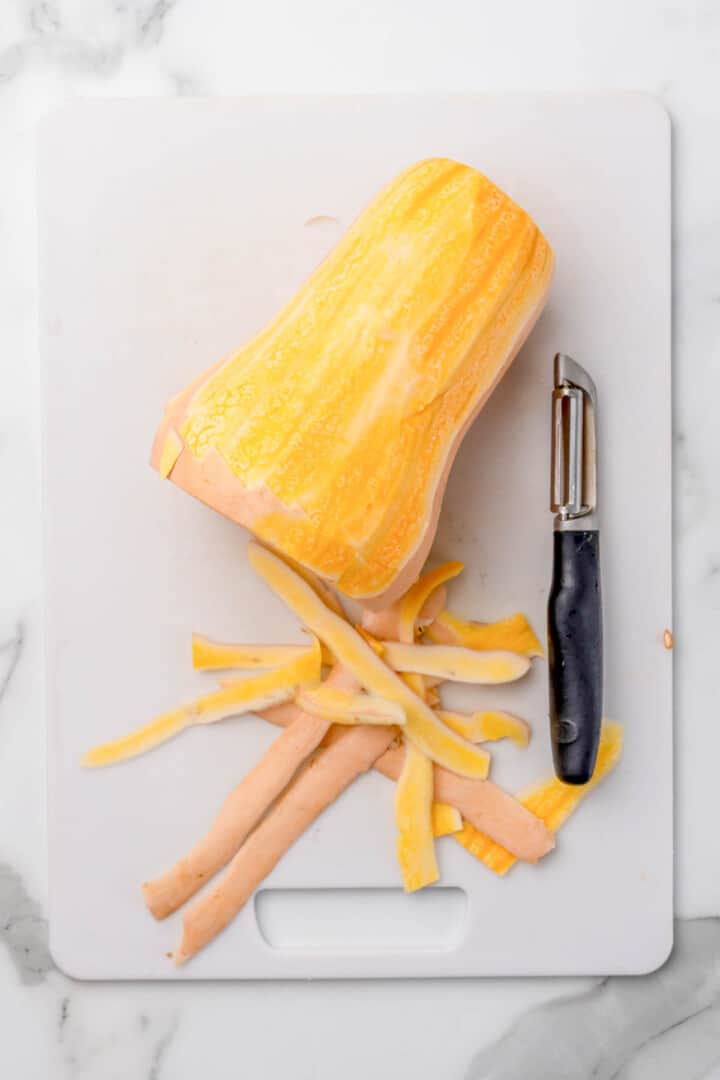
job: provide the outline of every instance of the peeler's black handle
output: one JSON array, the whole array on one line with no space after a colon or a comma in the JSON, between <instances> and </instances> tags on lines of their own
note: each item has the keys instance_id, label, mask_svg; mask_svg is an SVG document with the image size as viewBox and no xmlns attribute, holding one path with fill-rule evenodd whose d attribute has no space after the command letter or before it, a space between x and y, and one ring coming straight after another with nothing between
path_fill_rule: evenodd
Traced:
<instances>
[{"instance_id":1,"label":"peeler's black handle","mask_svg":"<svg viewBox=\"0 0 720 1080\"><path fill-rule=\"evenodd\" d=\"M598 530L572 531L554 532L553 576L548 606L548 642L551 734L556 775L568 784L584 784L591 778L597 757L601 725L603 670L602 649L602 618Z\"/></svg>"}]
</instances>

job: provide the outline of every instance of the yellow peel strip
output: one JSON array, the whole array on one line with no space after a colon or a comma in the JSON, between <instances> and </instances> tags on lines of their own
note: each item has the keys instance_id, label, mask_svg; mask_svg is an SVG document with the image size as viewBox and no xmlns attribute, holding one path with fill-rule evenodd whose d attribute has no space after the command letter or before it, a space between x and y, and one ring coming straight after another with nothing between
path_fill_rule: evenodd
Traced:
<instances>
[{"instance_id":1,"label":"yellow peel strip","mask_svg":"<svg viewBox=\"0 0 720 1080\"><path fill-rule=\"evenodd\" d=\"M333 687L321 686L314 689L302 689L295 694L295 702L303 710L333 723L344 724L366 723L383 725L404 725L406 720L404 711L401 706L375 695L363 693L354 693Z\"/></svg>"},{"instance_id":2,"label":"yellow peel strip","mask_svg":"<svg viewBox=\"0 0 720 1080\"><path fill-rule=\"evenodd\" d=\"M338 596L334 589L321 578L314 574L310 569L285 554L283 558L300 577L307 583L326 605L336 614L343 618L347 617Z\"/></svg>"},{"instance_id":3,"label":"yellow peel strip","mask_svg":"<svg viewBox=\"0 0 720 1080\"><path fill-rule=\"evenodd\" d=\"M566 785L554 777L534 784L517 795L518 801L539 818L555 833L571 815L585 796L614 769L621 756L623 743L623 727L616 722L606 721L602 729L597 762L592 779L585 786ZM497 874L503 875L517 862L516 857L465 821L462 830L454 835L454 839Z\"/></svg>"},{"instance_id":4,"label":"yellow peel strip","mask_svg":"<svg viewBox=\"0 0 720 1080\"><path fill-rule=\"evenodd\" d=\"M367 630L362 626L358 624L354 624L354 627L357 632L367 643L372 649L375 654L381 658L384 654L384 643L375 637Z\"/></svg>"},{"instance_id":5,"label":"yellow peel strip","mask_svg":"<svg viewBox=\"0 0 720 1080\"><path fill-rule=\"evenodd\" d=\"M544 657L544 649L524 614L518 613L505 619L490 623L483 623L465 620L446 610L441 612L425 632L428 638L436 643L455 644L478 650L506 650L531 657Z\"/></svg>"},{"instance_id":6,"label":"yellow peel strip","mask_svg":"<svg viewBox=\"0 0 720 1080\"><path fill-rule=\"evenodd\" d=\"M416 622L419 617L423 607L430 596L436 589L461 573L464 568L464 564L460 562L447 562L422 575L403 597L401 602L398 623L398 637L401 642L413 642Z\"/></svg>"},{"instance_id":7,"label":"yellow peel strip","mask_svg":"<svg viewBox=\"0 0 720 1080\"><path fill-rule=\"evenodd\" d=\"M344 667L348 669L367 691L399 704L406 713L406 734L425 753L435 761L453 771L472 778L486 778L488 767L487 755L449 730L425 703L374 652L364 639L345 621L326 608L314 591L279 558L252 541L249 545L249 559L254 569L310 629L324 641Z\"/></svg>"},{"instance_id":8,"label":"yellow peel strip","mask_svg":"<svg viewBox=\"0 0 720 1080\"><path fill-rule=\"evenodd\" d=\"M272 668L287 663L313 651L313 646L276 644L264 645L219 643L194 633L192 639L192 651L193 667L197 670L219 670L237 668L251 669L256 668Z\"/></svg>"},{"instance_id":9,"label":"yellow peel strip","mask_svg":"<svg viewBox=\"0 0 720 1080\"><path fill-rule=\"evenodd\" d=\"M116 763L141 754L168 740L186 728L198 724L208 724L241 713L258 711L291 699L299 685L318 681L321 673L321 652L319 642L315 638L313 647L285 665L268 672L238 680L218 691L202 696L191 703L172 712L164 714L148 724L121 738L94 748L84 755L81 762L84 766L95 767Z\"/></svg>"},{"instance_id":10,"label":"yellow peel strip","mask_svg":"<svg viewBox=\"0 0 720 1080\"><path fill-rule=\"evenodd\" d=\"M436 676L446 680L477 684L497 684L515 681L526 674L530 665L529 658L507 651L480 652L460 646L424 645L408 644L401 642L385 642L383 658L390 667L397 671Z\"/></svg>"},{"instance_id":11,"label":"yellow peel strip","mask_svg":"<svg viewBox=\"0 0 720 1080\"><path fill-rule=\"evenodd\" d=\"M463 821L462 816L457 808L448 804L435 801L432 805L432 823L433 833L436 838L453 834L460 831L463 826Z\"/></svg>"},{"instance_id":12,"label":"yellow peel strip","mask_svg":"<svg viewBox=\"0 0 720 1080\"><path fill-rule=\"evenodd\" d=\"M435 855L432 816L433 784L433 764L413 743L406 743L405 762L396 786L395 813L397 831L397 856L406 893L413 892L438 880L439 871Z\"/></svg>"},{"instance_id":13,"label":"yellow peel strip","mask_svg":"<svg viewBox=\"0 0 720 1080\"><path fill-rule=\"evenodd\" d=\"M528 724L512 714L501 711L488 711L466 714L444 710L438 710L438 714L449 727L462 737L474 743L510 738L520 749L528 746L531 732Z\"/></svg>"}]
</instances>

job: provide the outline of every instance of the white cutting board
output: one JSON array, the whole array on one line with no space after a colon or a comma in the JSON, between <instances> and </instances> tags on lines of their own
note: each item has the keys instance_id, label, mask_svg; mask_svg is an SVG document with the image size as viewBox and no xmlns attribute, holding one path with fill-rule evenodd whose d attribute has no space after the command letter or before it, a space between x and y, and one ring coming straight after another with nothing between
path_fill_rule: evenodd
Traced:
<instances>
[{"instance_id":1,"label":"white cutting board","mask_svg":"<svg viewBox=\"0 0 720 1080\"><path fill-rule=\"evenodd\" d=\"M46 364L46 475L50 898L51 947L58 965L73 976L89 978L306 977L642 973L660 965L672 940L672 657L661 641L671 622L670 132L667 114L650 98L630 95L563 98L422 97L86 102L51 116L40 133L41 342ZM550 303L526 347L467 438L451 476L433 559L465 559L467 571L451 592L454 609L486 620L524 609L542 631L551 559L551 516L548 509L551 364L556 349L571 353L592 372L599 388L607 714L627 725L623 764L560 833L556 851L537 868L521 865L500 880L448 839L439 843L443 886L408 899L397 889L391 784L377 774L363 777L304 836L228 930L180 973L165 956L177 944L180 916L156 924L144 909L138 886L173 863L205 831L220 803L275 735L258 718L242 718L186 734L141 759L103 771L81 771L80 754L196 694L212 680L190 670L190 632L238 640L300 640L295 620L247 570L244 533L156 476L146 462L164 402L206 366L253 334L291 294L372 195L401 168L427 155L449 155L482 169L533 214L556 250L557 270ZM504 706L530 719L536 736L527 752L503 745L494 755L493 778L512 791L550 770L545 666L541 661L523 684L458 694L457 703Z\"/></svg>"}]
</instances>

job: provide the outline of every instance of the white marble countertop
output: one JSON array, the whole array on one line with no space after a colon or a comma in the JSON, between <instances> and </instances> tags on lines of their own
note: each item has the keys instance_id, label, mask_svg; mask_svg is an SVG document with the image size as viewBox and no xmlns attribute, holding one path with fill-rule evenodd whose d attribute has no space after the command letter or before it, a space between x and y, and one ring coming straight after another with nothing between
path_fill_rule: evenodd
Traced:
<instances>
[{"instance_id":1,"label":"white marble countertop","mask_svg":"<svg viewBox=\"0 0 720 1080\"><path fill-rule=\"evenodd\" d=\"M0 567L0 1068L12 1080L73 1077L226 1078L427 1078L687 1080L720 1075L720 834L715 826L720 727L715 718L716 621L720 615L720 500L714 499L720 456L712 394L720 389L720 156L716 148L720 109L720 6L713 0L607 0L602 6L567 0L490 4L480 0L269 0L251 7L228 0L95 0L16 0L0 9L0 293L5 301L0 326ZM39 440L33 164L34 124L53 106L72 97L438 89L465 91L635 89L657 94L668 106L674 123L675 249L677 771L677 947L663 971L643 979L279 984L77 984L58 973L47 952L43 695L40 609Z\"/></svg>"}]
</instances>

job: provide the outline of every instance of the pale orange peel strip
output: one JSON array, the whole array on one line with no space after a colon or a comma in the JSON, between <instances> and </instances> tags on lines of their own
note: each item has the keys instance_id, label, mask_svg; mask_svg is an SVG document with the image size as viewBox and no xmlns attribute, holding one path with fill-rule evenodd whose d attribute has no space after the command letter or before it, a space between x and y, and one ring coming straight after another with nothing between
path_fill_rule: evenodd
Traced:
<instances>
[{"instance_id":1,"label":"pale orange peel strip","mask_svg":"<svg viewBox=\"0 0 720 1080\"><path fill-rule=\"evenodd\" d=\"M547 825L553 834L564 824L587 794L615 768L621 756L623 744L623 727L616 722L606 721L602 729L597 762L592 779L585 785L566 785L554 777L531 785L516 796L519 803ZM462 831L455 834L453 838L498 875L504 875L517 861L516 857L465 821Z\"/></svg>"},{"instance_id":2,"label":"pale orange peel strip","mask_svg":"<svg viewBox=\"0 0 720 1080\"><path fill-rule=\"evenodd\" d=\"M357 680L365 690L399 704L406 713L406 735L430 758L462 776L483 779L487 774L487 756L448 729L429 707L374 652L364 639L344 620L328 609L313 590L278 557L255 542L249 542L249 560L255 570L295 613L331 650L338 660Z\"/></svg>"},{"instance_id":3,"label":"pale orange peel strip","mask_svg":"<svg viewBox=\"0 0 720 1080\"><path fill-rule=\"evenodd\" d=\"M184 913L180 946L175 952L175 963L179 965L185 962L218 934L235 916L292 845L331 803L360 775L368 769L394 738L394 728L356 726L340 730L337 739L318 754L308 768L301 770L238 849L222 879Z\"/></svg>"},{"instance_id":4,"label":"pale orange peel strip","mask_svg":"<svg viewBox=\"0 0 720 1080\"><path fill-rule=\"evenodd\" d=\"M264 669L278 667L313 651L314 646L274 644L265 645L220 643L198 634L192 634L192 657L194 670L225 670L235 668L252 669L257 668Z\"/></svg>"},{"instance_id":5,"label":"pale orange peel strip","mask_svg":"<svg viewBox=\"0 0 720 1080\"><path fill-rule=\"evenodd\" d=\"M291 710L292 714L281 734L227 797L210 829L191 850L166 872L143 885L143 895L149 910L158 920L167 917L204 886L211 877L231 860L246 839L259 824L313 752L318 749L330 726L328 722L302 711L293 703L285 703L266 710L265 715ZM356 686L353 679L337 666L329 675L326 684L347 688ZM372 728L371 737L391 739L393 729Z\"/></svg>"},{"instance_id":6,"label":"pale orange peel strip","mask_svg":"<svg viewBox=\"0 0 720 1080\"><path fill-rule=\"evenodd\" d=\"M437 677L447 681L456 681L474 684L492 685L513 682L523 677L529 669L530 661L527 657L508 651L494 651L480 652L460 646L407 644L403 642L385 642L383 658L388 666L399 672L409 672Z\"/></svg>"},{"instance_id":7,"label":"pale orange peel strip","mask_svg":"<svg viewBox=\"0 0 720 1080\"><path fill-rule=\"evenodd\" d=\"M465 620L446 610L439 614L425 632L426 636L435 643L460 645L470 649L481 650L506 650L530 657L544 657L545 653L541 644L524 614L518 613L505 619L490 623L483 623Z\"/></svg>"},{"instance_id":8,"label":"pale orange peel strip","mask_svg":"<svg viewBox=\"0 0 720 1080\"><path fill-rule=\"evenodd\" d=\"M489 780L481 782L463 777L436 765L434 769L434 795L436 800L457 807L464 819L475 825L477 829L492 836L524 861L536 862L554 848L554 837L546 825L532 814L515 799ZM398 781L404 762L403 748L396 745L396 728L365 727L361 725L337 730L332 741L332 748L345 744L352 755L352 747L362 749L363 754L374 746L375 756L366 767L374 766L377 771L393 782ZM303 712L293 703L286 703L263 711L263 717L269 722L280 727L289 727Z\"/></svg>"},{"instance_id":9,"label":"pale orange peel strip","mask_svg":"<svg viewBox=\"0 0 720 1080\"><path fill-rule=\"evenodd\" d=\"M314 689L300 689L295 696L295 703L304 711L336 724L345 725L361 723L403 726L406 721L405 712L401 706L384 698L375 695L359 692L355 693L337 688L322 685Z\"/></svg>"},{"instance_id":10,"label":"pale orange peel strip","mask_svg":"<svg viewBox=\"0 0 720 1080\"><path fill-rule=\"evenodd\" d=\"M459 810L453 806L440 802L433 802L431 810L433 834L435 838L453 834L460 831L463 826L463 821L462 816Z\"/></svg>"},{"instance_id":11,"label":"pale orange peel strip","mask_svg":"<svg viewBox=\"0 0 720 1080\"><path fill-rule=\"evenodd\" d=\"M433 786L433 762L411 742L406 742L404 766L396 785L395 804L395 817L398 833L396 850L405 891L411 893L433 883L439 879L439 870L435 854L432 812Z\"/></svg>"},{"instance_id":12,"label":"pale orange peel strip","mask_svg":"<svg viewBox=\"0 0 720 1080\"><path fill-rule=\"evenodd\" d=\"M263 674L237 680L220 690L203 696L191 703L159 717L148 724L125 736L92 749L83 756L81 764L87 767L99 767L117 763L147 752L193 725L213 723L238 714L258 711L291 699L300 685L318 683L321 673L322 655L319 641L315 638L313 646L288 663Z\"/></svg>"},{"instance_id":13,"label":"pale orange peel strip","mask_svg":"<svg viewBox=\"0 0 720 1080\"><path fill-rule=\"evenodd\" d=\"M526 722L510 713L502 711L483 711L472 714L466 714L445 710L438 710L438 715L449 727L462 737L473 743L498 740L508 738L521 748L526 748L530 742L531 730Z\"/></svg>"}]
</instances>

